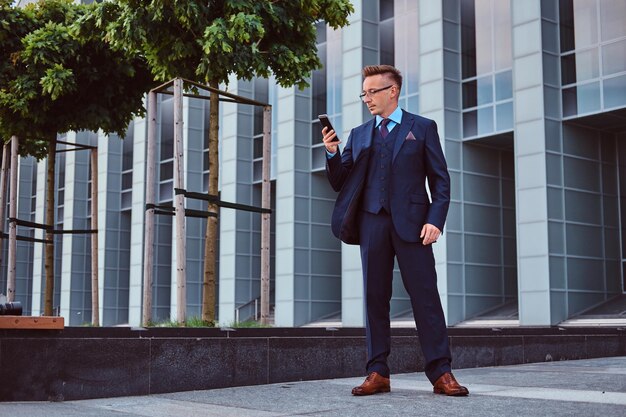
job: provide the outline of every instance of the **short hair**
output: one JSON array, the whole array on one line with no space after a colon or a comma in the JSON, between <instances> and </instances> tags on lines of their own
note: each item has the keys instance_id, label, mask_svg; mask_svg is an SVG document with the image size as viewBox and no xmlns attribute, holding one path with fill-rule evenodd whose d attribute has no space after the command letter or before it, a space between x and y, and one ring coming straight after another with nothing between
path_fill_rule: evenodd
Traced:
<instances>
[{"instance_id":1,"label":"short hair","mask_svg":"<svg viewBox=\"0 0 626 417\"><path fill-rule=\"evenodd\" d=\"M377 74L387 75L391 78L398 87L398 90L401 90L402 84L402 75L398 69L390 65L371 65L363 68L362 73L363 77L366 78L370 76L379 75Z\"/></svg>"}]
</instances>

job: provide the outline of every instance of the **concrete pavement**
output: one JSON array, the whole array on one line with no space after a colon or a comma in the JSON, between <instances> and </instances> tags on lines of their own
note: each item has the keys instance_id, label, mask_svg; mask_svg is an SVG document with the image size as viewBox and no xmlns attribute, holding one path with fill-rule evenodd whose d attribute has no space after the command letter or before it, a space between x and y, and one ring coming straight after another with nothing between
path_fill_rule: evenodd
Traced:
<instances>
[{"instance_id":1,"label":"concrete pavement","mask_svg":"<svg viewBox=\"0 0 626 417\"><path fill-rule=\"evenodd\" d=\"M350 393L351 387L360 384L364 378L354 378L286 383L177 393L137 397L128 397L60 402L24 402L0 403L0 417L135 417L140 416L163 417L261 417L307 416L334 417L359 416L473 416L626 416L626 356L573 361L551 362L487 368L461 369L454 372L458 380L470 390L470 397L455 398L432 394L432 387L423 374L403 374L391 375L392 393L366 397L353 397Z\"/></svg>"}]
</instances>

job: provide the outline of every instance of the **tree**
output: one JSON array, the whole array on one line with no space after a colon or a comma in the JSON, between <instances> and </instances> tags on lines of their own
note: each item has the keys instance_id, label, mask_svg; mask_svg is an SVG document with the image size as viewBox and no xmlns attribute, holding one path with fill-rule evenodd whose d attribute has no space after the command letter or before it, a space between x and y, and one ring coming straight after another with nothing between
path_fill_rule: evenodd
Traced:
<instances>
[{"instance_id":1,"label":"tree","mask_svg":"<svg viewBox=\"0 0 626 417\"><path fill-rule=\"evenodd\" d=\"M82 19L94 10L95 6L75 4L70 0L48 0L18 8L12 6L10 0L0 0L0 37L3 47L0 58L0 134L4 139L16 134L20 139L20 155L33 155L39 159L48 156L46 212L46 226L54 226L54 183L56 140L57 133L85 130L102 130L105 134L116 133L122 137L133 116L144 114L143 95L155 84L145 62L140 57L132 56L122 49L113 49L103 41L104 35L89 19ZM45 280L44 315L52 315L52 305L54 278L54 244L45 244ZM46 240L53 241L49 228L46 232Z\"/></svg>"},{"instance_id":2,"label":"tree","mask_svg":"<svg viewBox=\"0 0 626 417\"><path fill-rule=\"evenodd\" d=\"M153 0L149 1L129 0L115 0L101 3L91 18L97 27L106 30L108 39L115 48L134 50L144 55L152 72L158 80L166 81L177 76L199 81L217 89L220 83L227 83L229 75L233 74L242 79L250 79L255 76L269 77L272 73L280 85L306 87L311 71L320 67L321 63L317 56L315 22L323 19L333 28L344 27L353 8L349 0L202 0ZM217 226L217 218L209 216L206 229L202 313L202 319L212 323L215 319L215 269ZM219 111L217 94L210 95L209 145L209 194L218 195L218 127ZM217 214L217 206L209 203L209 211Z\"/></svg>"}]
</instances>

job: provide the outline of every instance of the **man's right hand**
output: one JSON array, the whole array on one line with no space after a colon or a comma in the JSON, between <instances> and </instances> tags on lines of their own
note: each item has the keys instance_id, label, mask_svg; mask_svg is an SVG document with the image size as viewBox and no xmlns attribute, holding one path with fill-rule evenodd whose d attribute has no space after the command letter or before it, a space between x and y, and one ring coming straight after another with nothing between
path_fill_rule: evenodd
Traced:
<instances>
[{"instance_id":1,"label":"man's right hand","mask_svg":"<svg viewBox=\"0 0 626 417\"><path fill-rule=\"evenodd\" d=\"M338 151L338 144L341 142L338 140L336 140L336 134L334 130L328 131L326 126L322 130L323 138L323 142L325 146L327 151L334 154Z\"/></svg>"}]
</instances>

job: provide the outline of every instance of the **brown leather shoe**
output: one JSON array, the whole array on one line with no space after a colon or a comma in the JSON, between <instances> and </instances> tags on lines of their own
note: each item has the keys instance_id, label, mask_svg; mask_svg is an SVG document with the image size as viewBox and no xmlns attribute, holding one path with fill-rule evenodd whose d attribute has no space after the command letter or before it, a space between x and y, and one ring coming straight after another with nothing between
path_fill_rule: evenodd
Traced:
<instances>
[{"instance_id":1,"label":"brown leather shoe","mask_svg":"<svg viewBox=\"0 0 626 417\"><path fill-rule=\"evenodd\" d=\"M438 378L434 385L433 392L437 394L444 394L448 396L465 396L469 394L468 389L458 383L452 373L446 372Z\"/></svg>"},{"instance_id":2,"label":"brown leather shoe","mask_svg":"<svg viewBox=\"0 0 626 417\"><path fill-rule=\"evenodd\" d=\"M352 394L356 396L363 396L375 394L379 393L390 392L390 379L382 376L376 372L371 372L366 378L363 384L352 389Z\"/></svg>"}]
</instances>

